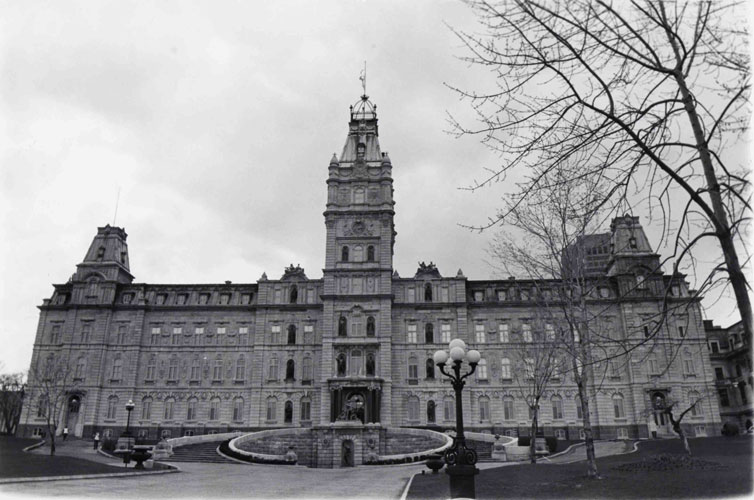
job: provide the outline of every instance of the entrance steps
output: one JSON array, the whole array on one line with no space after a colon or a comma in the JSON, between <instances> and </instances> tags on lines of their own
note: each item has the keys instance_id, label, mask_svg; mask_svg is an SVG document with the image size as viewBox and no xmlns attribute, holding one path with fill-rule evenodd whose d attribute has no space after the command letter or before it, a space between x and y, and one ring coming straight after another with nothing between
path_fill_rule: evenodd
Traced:
<instances>
[{"instance_id":1,"label":"entrance steps","mask_svg":"<svg viewBox=\"0 0 754 500\"><path fill-rule=\"evenodd\" d=\"M217 453L217 449L221 442L219 441L194 444L177 447L173 449L173 456L159 461L168 462L184 462L207 463L221 463L225 464L238 463L227 459Z\"/></svg>"}]
</instances>

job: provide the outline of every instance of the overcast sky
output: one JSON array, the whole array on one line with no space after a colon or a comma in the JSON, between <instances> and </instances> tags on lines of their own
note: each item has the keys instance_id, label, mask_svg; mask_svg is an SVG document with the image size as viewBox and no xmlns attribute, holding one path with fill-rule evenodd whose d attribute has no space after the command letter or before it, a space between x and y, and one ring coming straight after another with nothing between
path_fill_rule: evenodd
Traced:
<instances>
[{"instance_id":1,"label":"overcast sky","mask_svg":"<svg viewBox=\"0 0 754 500\"><path fill-rule=\"evenodd\" d=\"M486 252L492 233L471 233L458 223L481 223L499 206L505 183L474 194L461 190L499 161L473 138L456 139L447 134L446 112L469 118L469 109L443 83L470 88L486 75L456 59L465 53L446 25L473 27L474 18L462 3L446 1L321 1L311 2L10 2L0 1L0 160L2 167L0 294L0 360L3 372L28 369L42 299L52 294L52 283L65 283L83 257L99 225L112 224L118 190L120 198L116 224L128 232L131 271L140 283L255 282L263 272L278 279L288 263L301 264L310 278L320 278L324 260L326 169L333 152L340 154L347 134L348 108L362 94L358 75L367 60L367 92L378 107L381 149L390 153L395 181L396 227L395 267L402 276L412 276L419 261L434 261L444 275L454 275L460 267L473 280L490 277ZM723 300L707 313L726 327L735 315L731 300Z\"/></svg>"}]
</instances>

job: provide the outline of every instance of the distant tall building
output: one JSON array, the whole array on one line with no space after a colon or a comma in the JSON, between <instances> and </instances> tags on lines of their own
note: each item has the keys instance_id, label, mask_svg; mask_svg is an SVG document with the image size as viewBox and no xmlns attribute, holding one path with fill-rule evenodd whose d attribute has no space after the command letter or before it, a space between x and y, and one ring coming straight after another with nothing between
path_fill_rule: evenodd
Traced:
<instances>
[{"instance_id":1,"label":"distant tall building","mask_svg":"<svg viewBox=\"0 0 754 500\"><path fill-rule=\"evenodd\" d=\"M527 433L531 418L515 377L522 373L516 352L539 342L552 325L538 323L536 311L541 287L523 279L470 281L460 271L445 277L433 263L422 263L412 277L401 278L392 266L395 237L392 162L379 146L376 108L364 95L351 109L347 139L339 158L334 155L327 166L326 253L322 279L309 279L301 267L290 265L277 280L263 275L257 282L180 285L136 283L131 273L124 229L110 226L101 227L69 282L55 285L53 295L42 303L31 366L52 356L65 357L76 376L61 423L77 436L91 436L94 430L117 436L126 425L125 403L131 398L136 404L130 424L138 435L150 439L235 430L325 425L346 417L386 426L454 427L454 392L432 363L432 354L458 336L484 356L464 392L465 422L470 429L510 434ZM690 297L683 277L664 275L636 217L619 217L613 221L610 233L589 237L590 275L602 281L592 303L604 309L604 333L614 340L613 348L643 338L668 301L678 306L657 336L618 361L594 367L591 416L599 438L647 436L649 420L656 420L661 435L673 433L656 403L668 399L682 403L716 389L698 300ZM566 374L553 381L541 404L540 421L547 435L578 440L583 422L572 377ZM685 421L691 435L717 434L721 425L717 399L707 398ZM21 435L40 433L44 424L34 404L29 404L22 415Z\"/></svg>"}]
</instances>

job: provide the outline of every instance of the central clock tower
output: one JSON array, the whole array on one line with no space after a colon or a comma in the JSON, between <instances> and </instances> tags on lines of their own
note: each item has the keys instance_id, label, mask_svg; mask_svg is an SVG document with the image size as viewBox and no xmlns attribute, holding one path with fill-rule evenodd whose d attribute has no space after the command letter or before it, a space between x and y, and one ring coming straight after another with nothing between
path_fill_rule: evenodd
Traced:
<instances>
[{"instance_id":1,"label":"central clock tower","mask_svg":"<svg viewBox=\"0 0 754 500\"><path fill-rule=\"evenodd\" d=\"M323 391L321 402L321 422L391 423L391 352L392 262L395 239L392 167L388 155L380 150L376 108L364 94L355 105L351 106L348 136L340 157L333 155L328 168L328 190L327 207L324 213L326 229L326 257L323 272L323 341L320 373Z\"/></svg>"}]
</instances>

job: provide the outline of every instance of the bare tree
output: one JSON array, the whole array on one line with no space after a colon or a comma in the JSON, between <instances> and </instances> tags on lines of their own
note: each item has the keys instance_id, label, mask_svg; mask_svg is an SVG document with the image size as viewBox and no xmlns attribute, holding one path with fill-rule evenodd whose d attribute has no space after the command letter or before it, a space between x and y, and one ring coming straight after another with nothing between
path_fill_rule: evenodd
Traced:
<instances>
[{"instance_id":1,"label":"bare tree","mask_svg":"<svg viewBox=\"0 0 754 500\"><path fill-rule=\"evenodd\" d=\"M669 418L674 432L678 435L682 442L687 455L691 456L692 454L687 437L681 424L682 420L688 413L693 411L707 396L706 394L702 394L690 398L689 404L680 413L677 418L674 415L674 409L682 408L683 404L677 400L666 401L664 412Z\"/></svg>"},{"instance_id":2,"label":"bare tree","mask_svg":"<svg viewBox=\"0 0 754 500\"><path fill-rule=\"evenodd\" d=\"M56 448L56 433L64 412L67 407L67 399L76 388L73 369L66 356L49 353L46 358L38 357L36 364L32 365L29 375L29 382L30 392L38 405L37 409L39 415L45 418L47 429L47 434L50 438L50 454L54 456Z\"/></svg>"},{"instance_id":3,"label":"bare tree","mask_svg":"<svg viewBox=\"0 0 754 500\"><path fill-rule=\"evenodd\" d=\"M23 373L0 374L0 417L2 420L0 427L4 428L4 432L9 435L14 435L20 418L26 388L25 377Z\"/></svg>"},{"instance_id":4,"label":"bare tree","mask_svg":"<svg viewBox=\"0 0 754 500\"><path fill-rule=\"evenodd\" d=\"M696 285L699 294L731 284L747 335L751 337L752 315L747 279L741 267L749 261L746 233L750 219L750 183L745 165L738 164L728 151L747 129L750 113L750 75L747 32L741 4L734 2L688 1L675 2L582 0L564 2L467 0L483 26L484 34L454 31L471 53L465 59L492 72L495 88L470 91L451 87L470 102L481 124L471 128L450 117L456 134L480 134L485 144L502 155L501 166L491 170L488 177L474 184L473 189L510 177L518 187L516 204L504 208L479 229L492 226L510 215L510 211L539 190L550 188L549 182L580 183L587 179L598 188L593 202L612 213L630 211L633 206L643 206L663 229L658 246L670 245L673 272L699 264L694 257L703 241L714 238L721 251ZM559 178L545 180L557 169Z\"/></svg>"},{"instance_id":5,"label":"bare tree","mask_svg":"<svg viewBox=\"0 0 754 500\"><path fill-rule=\"evenodd\" d=\"M525 346L515 351L518 358L517 364L519 368L514 375L518 388L520 397L525 401L528 407L531 421L530 436L530 460L532 464L536 464L536 451L535 442L538 429L540 402L552 380L560 375L562 368L557 344L540 338L534 339L532 330L522 332Z\"/></svg>"}]
</instances>

